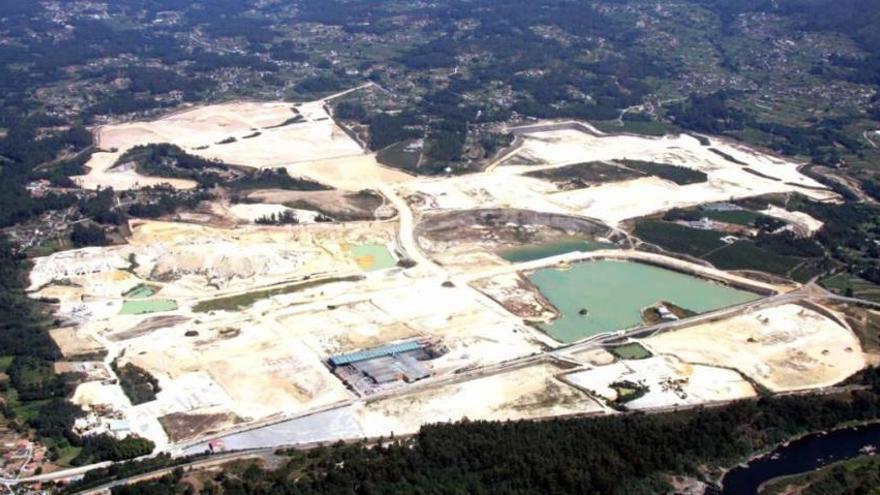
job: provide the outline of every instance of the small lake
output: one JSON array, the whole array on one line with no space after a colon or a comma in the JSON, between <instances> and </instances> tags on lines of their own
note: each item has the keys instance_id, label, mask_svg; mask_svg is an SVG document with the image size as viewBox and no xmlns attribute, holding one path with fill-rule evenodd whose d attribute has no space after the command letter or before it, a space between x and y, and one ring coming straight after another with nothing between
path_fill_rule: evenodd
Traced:
<instances>
[{"instance_id":1,"label":"small lake","mask_svg":"<svg viewBox=\"0 0 880 495\"><path fill-rule=\"evenodd\" d=\"M868 425L835 430L826 434L813 434L794 441L787 445L778 448L769 454L748 463L746 467L737 467L728 472L723 479L722 495L757 495L759 487L764 483L779 477L809 472L836 462L842 461L863 455L861 450L868 446L880 446L880 422Z\"/></svg>"},{"instance_id":2,"label":"small lake","mask_svg":"<svg viewBox=\"0 0 880 495\"><path fill-rule=\"evenodd\" d=\"M530 244L507 249L500 250L496 254L507 261L513 263L517 263L531 261L573 252L586 252L604 249L613 249L617 247L614 244L578 238L573 238L554 242L538 244Z\"/></svg>"},{"instance_id":3,"label":"small lake","mask_svg":"<svg viewBox=\"0 0 880 495\"><path fill-rule=\"evenodd\" d=\"M359 267L365 271L371 271L389 268L395 266L396 261L387 248L387 247L381 244L364 244L351 247L352 256Z\"/></svg>"},{"instance_id":4,"label":"small lake","mask_svg":"<svg viewBox=\"0 0 880 495\"><path fill-rule=\"evenodd\" d=\"M660 301L667 301L683 308L702 313L758 299L758 294L732 288L706 280L655 266L634 262L605 260L575 263L568 269L546 268L538 270L529 277L542 293L560 312L561 316L549 324L542 324L541 328L552 337L562 342L573 342L593 335L635 327L642 325L641 310ZM585 316L579 313L584 309L588 312Z\"/></svg>"}]
</instances>

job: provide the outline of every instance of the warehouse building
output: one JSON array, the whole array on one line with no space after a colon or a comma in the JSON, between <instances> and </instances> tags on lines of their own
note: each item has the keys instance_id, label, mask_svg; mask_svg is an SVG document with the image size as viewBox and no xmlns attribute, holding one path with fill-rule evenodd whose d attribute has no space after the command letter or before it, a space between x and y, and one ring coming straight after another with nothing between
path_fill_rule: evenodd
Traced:
<instances>
[{"instance_id":1,"label":"warehouse building","mask_svg":"<svg viewBox=\"0 0 880 495\"><path fill-rule=\"evenodd\" d=\"M330 357L328 361L336 374L351 386L364 393L371 393L377 387L383 387L402 382L412 382L426 378L431 374L422 362L431 359L431 355L425 348L423 344L417 341L408 341Z\"/></svg>"}]
</instances>

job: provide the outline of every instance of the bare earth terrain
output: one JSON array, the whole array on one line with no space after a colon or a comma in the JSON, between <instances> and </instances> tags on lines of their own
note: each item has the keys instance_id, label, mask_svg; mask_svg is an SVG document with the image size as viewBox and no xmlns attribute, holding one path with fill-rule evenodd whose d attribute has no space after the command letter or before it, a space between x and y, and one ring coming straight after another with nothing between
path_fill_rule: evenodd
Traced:
<instances>
[{"instance_id":1,"label":"bare earth terrain","mask_svg":"<svg viewBox=\"0 0 880 495\"><path fill-rule=\"evenodd\" d=\"M620 408L651 410L754 397L756 383L774 393L834 386L863 367L867 359L856 336L831 311L800 302L810 297L801 286L767 284L667 256L632 250L629 238L617 228L622 221L674 208L792 190L822 201L836 201L836 195L797 170L799 165L721 140L712 140L711 149L688 135L655 138L602 134L588 127L558 126L523 132L523 144L479 173L456 177L415 177L381 166L328 117L323 100L301 104L240 102L187 109L154 121L109 125L96 130L102 150L89 161L90 173L77 179L86 187L127 189L165 182L179 188L195 187L192 182L140 176L131 169L112 168L119 156L135 145L168 142L203 157L251 167L279 167L337 188L331 191L251 190L245 204L216 203L212 211L229 222L133 221L127 244L67 251L35 259L31 279L32 295L54 299L56 315L66 326L51 333L66 357L132 364L158 380L156 399L134 406L116 380L88 381L78 387L73 400L103 422L111 415L129 420L132 431L156 441L159 451L192 453L218 437L239 448L413 433L424 423L470 419L500 420L611 413ZM558 311L523 274L546 266L564 268L589 258L648 263L759 293L762 299L695 321L665 321L652 328L596 335L567 346L532 325L559 317ZM654 176L606 175L612 181L561 190L551 180L523 175L584 162L626 159L666 163L705 173L708 181L682 185ZM506 262L497 251L523 244L567 242L574 238L602 244L592 254L575 250L517 263ZM607 352L609 341L626 337L642 342L653 356L626 360ZM822 226L812 218L778 208L767 214L786 219L810 234ZM303 222L284 226L253 225L259 217L293 211ZM623 401L621 381L645 387L637 398ZM378 349L378 356L340 365L348 353ZM317 222L319 212L340 221ZM390 344L403 346L395 351L380 350Z\"/></svg>"}]
</instances>

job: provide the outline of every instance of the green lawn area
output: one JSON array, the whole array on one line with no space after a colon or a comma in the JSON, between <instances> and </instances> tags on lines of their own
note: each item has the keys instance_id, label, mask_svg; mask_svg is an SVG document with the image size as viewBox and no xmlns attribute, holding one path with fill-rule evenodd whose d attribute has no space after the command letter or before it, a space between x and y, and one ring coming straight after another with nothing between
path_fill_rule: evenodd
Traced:
<instances>
[{"instance_id":1,"label":"green lawn area","mask_svg":"<svg viewBox=\"0 0 880 495\"><path fill-rule=\"evenodd\" d=\"M173 300L156 299L158 300L125 300L119 314L123 315L135 315L177 310L177 302Z\"/></svg>"},{"instance_id":2,"label":"green lawn area","mask_svg":"<svg viewBox=\"0 0 880 495\"><path fill-rule=\"evenodd\" d=\"M805 258L779 255L761 248L750 241L738 241L714 252L704 258L718 268L726 270L741 269L757 270L780 275L785 275L799 264L803 262Z\"/></svg>"},{"instance_id":3,"label":"green lawn area","mask_svg":"<svg viewBox=\"0 0 880 495\"><path fill-rule=\"evenodd\" d=\"M831 277L825 278L819 282L822 286L840 295L846 295L847 289L851 289L853 297L861 298L876 301L880 301L880 286L879 286L852 274L845 273L841 273Z\"/></svg>"},{"instance_id":4,"label":"green lawn area","mask_svg":"<svg viewBox=\"0 0 880 495\"><path fill-rule=\"evenodd\" d=\"M725 235L715 231L698 230L673 223L649 220L638 223L634 231L635 235L645 242L655 244L666 250L672 251L699 257L726 245L719 239Z\"/></svg>"},{"instance_id":5,"label":"green lawn area","mask_svg":"<svg viewBox=\"0 0 880 495\"><path fill-rule=\"evenodd\" d=\"M0 372L4 372L8 369L12 362L14 358L14 356L0 356Z\"/></svg>"},{"instance_id":6,"label":"green lawn area","mask_svg":"<svg viewBox=\"0 0 880 495\"><path fill-rule=\"evenodd\" d=\"M766 216L758 213L746 210L720 211L710 211L702 210L701 215L716 221L739 225L748 226L752 225L754 221Z\"/></svg>"},{"instance_id":7,"label":"green lawn area","mask_svg":"<svg viewBox=\"0 0 880 495\"><path fill-rule=\"evenodd\" d=\"M607 350L616 356L621 359L645 359L650 357L653 355L644 347L638 343L631 343L607 348Z\"/></svg>"},{"instance_id":8,"label":"green lawn area","mask_svg":"<svg viewBox=\"0 0 880 495\"><path fill-rule=\"evenodd\" d=\"M635 235L644 241L654 244L668 251L685 254L704 259L720 269L729 270L755 270L784 276L810 258L781 255L759 246L752 241L741 240L729 245L720 240L726 234L716 231L694 229L673 223L651 220L638 222L634 231ZM798 280L807 279L816 274L815 268L807 267L798 270L791 276L797 276Z\"/></svg>"},{"instance_id":9,"label":"green lawn area","mask_svg":"<svg viewBox=\"0 0 880 495\"><path fill-rule=\"evenodd\" d=\"M638 121L624 120L622 126L619 121L613 120L611 121L595 121L591 122L596 128L603 132L611 134L618 133L627 133L651 136L661 136L676 133L681 131L673 125L656 121Z\"/></svg>"},{"instance_id":10,"label":"green lawn area","mask_svg":"<svg viewBox=\"0 0 880 495\"><path fill-rule=\"evenodd\" d=\"M4 396L7 402L8 407L16 414L16 417L25 420L29 420L37 417L40 407L49 400L45 400L24 402L19 401L18 393L15 389L11 388L4 392Z\"/></svg>"},{"instance_id":11,"label":"green lawn area","mask_svg":"<svg viewBox=\"0 0 880 495\"><path fill-rule=\"evenodd\" d=\"M157 287L145 284L140 284L122 294L123 297L137 299L141 298L145 298L153 296L157 292Z\"/></svg>"},{"instance_id":12,"label":"green lawn area","mask_svg":"<svg viewBox=\"0 0 880 495\"><path fill-rule=\"evenodd\" d=\"M394 144L377 152L376 159L379 163L389 166L406 170L416 170L421 154L421 148L417 151L407 151L406 148L413 141L406 141Z\"/></svg>"},{"instance_id":13,"label":"green lawn area","mask_svg":"<svg viewBox=\"0 0 880 495\"><path fill-rule=\"evenodd\" d=\"M363 279L363 276L353 275L354 276L336 277L299 282L279 287L254 291L237 295L217 298L198 302L193 308L193 312L206 312L222 310L233 311L239 311L248 307L259 300L279 295L292 293L329 283L338 282L355 281Z\"/></svg>"}]
</instances>

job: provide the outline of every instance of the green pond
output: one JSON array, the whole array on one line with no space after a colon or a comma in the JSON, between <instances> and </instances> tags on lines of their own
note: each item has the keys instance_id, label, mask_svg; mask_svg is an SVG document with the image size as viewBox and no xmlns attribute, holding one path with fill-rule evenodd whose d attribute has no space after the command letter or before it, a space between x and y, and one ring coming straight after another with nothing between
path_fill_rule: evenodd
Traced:
<instances>
[{"instance_id":1,"label":"green pond","mask_svg":"<svg viewBox=\"0 0 880 495\"><path fill-rule=\"evenodd\" d=\"M757 294L728 287L692 276L642 263L606 260L575 263L568 269L548 268L537 270L529 278L559 311L561 316L549 324L542 324L541 328L551 336L562 342L574 342L593 335L636 327L642 324L641 309L662 300L696 312L702 313L760 298ZM580 315L582 309L588 310L586 315Z\"/></svg>"},{"instance_id":2,"label":"green pond","mask_svg":"<svg viewBox=\"0 0 880 495\"><path fill-rule=\"evenodd\" d=\"M396 262L392 255L384 245L380 244L363 244L351 247L352 255L360 268L365 271L371 271L389 268L395 266Z\"/></svg>"},{"instance_id":3,"label":"green pond","mask_svg":"<svg viewBox=\"0 0 880 495\"><path fill-rule=\"evenodd\" d=\"M176 301L172 300L156 299L158 300L124 300L120 313L121 315L134 315L168 311L176 310L178 308Z\"/></svg>"},{"instance_id":4,"label":"green pond","mask_svg":"<svg viewBox=\"0 0 880 495\"><path fill-rule=\"evenodd\" d=\"M612 249L616 247L614 244L582 239L567 239L562 241L539 244L526 245L502 250L497 253L500 257L511 263L517 263L531 261L573 252L586 252L604 249Z\"/></svg>"}]
</instances>

